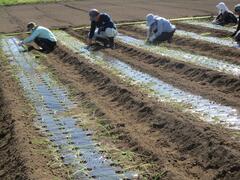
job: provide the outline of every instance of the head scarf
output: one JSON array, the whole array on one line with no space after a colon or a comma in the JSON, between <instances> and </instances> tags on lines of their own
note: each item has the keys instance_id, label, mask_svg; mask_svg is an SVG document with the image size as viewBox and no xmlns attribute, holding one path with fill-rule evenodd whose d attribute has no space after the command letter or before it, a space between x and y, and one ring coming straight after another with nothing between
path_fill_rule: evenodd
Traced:
<instances>
[{"instance_id":1,"label":"head scarf","mask_svg":"<svg viewBox=\"0 0 240 180\"><path fill-rule=\"evenodd\" d=\"M219 14L221 14L227 11L229 11L228 7L226 6L224 2L219 3L217 6L216 6L219 11Z\"/></svg>"}]
</instances>

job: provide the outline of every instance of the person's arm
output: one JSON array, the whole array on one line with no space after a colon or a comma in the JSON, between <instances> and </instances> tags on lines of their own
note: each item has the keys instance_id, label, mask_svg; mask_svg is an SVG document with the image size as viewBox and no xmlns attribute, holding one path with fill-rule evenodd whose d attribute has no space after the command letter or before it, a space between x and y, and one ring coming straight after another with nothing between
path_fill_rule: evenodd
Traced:
<instances>
[{"instance_id":1,"label":"person's arm","mask_svg":"<svg viewBox=\"0 0 240 180\"><path fill-rule=\"evenodd\" d=\"M239 18L238 25L236 30L232 35L233 38L237 33L239 30L240 32L240 15Z\"/></svg>"},{"instance_id":2,"label":"person's arm","mask_svg":"<svg viewBox=\"0 0 240 180\"><path fill-rule=\"evenodd\" d=\"M147 40L148 42L153 33L153 26L152 25L148 28L147 33Z\"/></svg>"},{"instance_id":3,"label":"person's arm","mask_svg":"<svg viewBox=\"0 0 240 180\"><path fill-rule=\"evenodd\" d=\"M162 21L156 21L152 26L151 30L150 34L151 32L149 39L150 42L152 42L161 34L163 30L163 26Z\"/></svg>"},{"instance_id":4,"label":"person's arm","mask_svg":"<svg viewBox=\"0 0 240 180\"><path fill-rule=\"evenodd\" d=\"M219 20L222 16L222 14L219 14L215 19L215 20Z\"/></svg>"},{"instance_id":5,"label":"person's arm","mask_svg":"<svg viewBox=\"0 0 240 180\"><path fill-rule=\"evenodd\" d=\"M150 33L150 28L148 28L147 32L147 36L146 41L149 41Z\"/></svg>"},{"instance_id":6,"label":"person's arm","mask_svg":"<svg viewBox=\"0 0 240 180\"><path fill-rule=\"evenodd\" d=\"M211 22L217 24L222 18L222 14L220 14Z\"/></svg>"},{"instance_id":7,"label":"person's arm","mask_svg":"<svg viewBox=\"0 0 240 180\"><path fill-rule=\"evenodd\" d=\"M164 22L161 20L157 22L157 27L156 34L155 32L156 37L160 36L164 30L163 27L164 29Z\"/></svg>"},{"instance_id":8,"label":"person's arm","mask_svg":"<svg viewBox=\"0 0 240 180\"><path fill-rule=\"evenodd\" d=\"M94 35L96 28L96 22L92 21L91 24L90 32L89 35L89 39L92 39Z\"/></svg>"},{"instance_id":9,"label":"person's arm","mask_svg":"<svg viewBox=\"0 0 240 180\"><path fill-rule=\"evenodd\" d=\"M34 32L33 30L33 33L28 37L23 40L23 42L24 44L33 42L38 36L40 33L40 32L37 28Z\"/></svg>"}]
</instances>

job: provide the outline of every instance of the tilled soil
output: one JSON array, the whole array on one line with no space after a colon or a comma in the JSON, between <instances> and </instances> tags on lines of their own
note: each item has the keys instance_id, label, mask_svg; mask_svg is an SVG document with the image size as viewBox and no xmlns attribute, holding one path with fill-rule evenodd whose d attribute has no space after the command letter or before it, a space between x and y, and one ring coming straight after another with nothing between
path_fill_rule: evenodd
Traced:
<instances>
[{"instance_id":1,"label":"tilled soil","mask_svg":"<svg viewBox=\"0 0 240 180\"><path fill-rule=\"evenodd\" d=\"M24 160L21 157L18 149L16 145L16 141L14 138L14 124L13 120L10 115L11 114L7 114L7 112L3 95L2 89L0 89L0 130L0 141L1 139L0 150L1 154L0 155L1 160L0 165L1 166L0 177L4 179L4 178L15 179L27 179L26 168Z\"/></svg>"},{"instance_id":2,"label":"tilled soil","mask_svg":"<svg viewBox=\"0 0 240 180\"><path fill-rule=\"evenodd\" d=\"M26 31L26 24L31 21L36 21L36 23L52 28L61 27L79 26L82 25L90 24L88 14L89 9L96 8L111 15L114 21L126 21L144 19L148 13L158 14L164 17L170 18L203 15L216 14L217 12L215 5L219 2L215 0L203 0L199 1L185 0L162 1L154 0L150 2L143 0L114 0L116 1L108 0L102 0L99 4L99 0L90 0L84 1L74 0L72 1L66 1L54 3L46 3L12 6L0 6L0 32L6 33L22 31ZM239 1L237 0L225 0L225 2L231 10Z\"/></svg>"},{"instance_id":3,"label":"tilled soil","mask_svg":"<svg viewBox=\"0 0 240 180\"><path fill-rule=\"evenodd\" d=\"M154 161L158 163L160 170L166 171L165 178L170 179L238 179L240 175L239 172L239 155L240 157L239 145L229 135L228 131L218 126L214 126L203 122L192 116L170 107L163 103L157 102L140 93L136 88L122 84L117 78L108 76L110 75L100 68L88 63L81 56L75 55L65 47L59 46L53 53L53 55L49 55L49 62L56 70L61 78L59 79L64 79L73 86L86 94L109 118L111 123L120 123L124 124L121 128L126 134L127 142L133 146L135 151L153 157Z\"/></svg>"},{"instance_id":4,"label":"tilled soil","mask_svg":"<svg viewBox=\"0 0 240 180\"><path fill-rule=\"evenodd\" d=\"M231 37L232 33L227 31L221 30L217 30L205 27L200 27L196 25L185 24L181 22L174 22L175 26L176 24L177 29L185 30L201 34L201 33L206 32L204 33L209 33L208 36L210 36L222 38L227 37Z\"/></svg>"},{"instance_id":5,"label":"tilled soil","mask_svg":"<svg viewBox=\"0 0 240 180\"><path fill-rule=\"evenodd\" d=\"M113 144L122 150L127 150L137 155L137 160L141 164L153 165L147 169L136 168L132 167L133 170L142 170L140 178L144 177L148 179L232 179L240 180L240 155L239 132L234 130L227 129L220 125L204 122L196 115L186 112L170 103L160 102L151 97L136 86L130 85L99 66L91 63L80 54L75 53L59 43L57 48L51 53L45 56L42 62L65 86L74 90L73 96L81 101L86 101L86 106L94 106L95 111L91 113L93 117L104 117L109 137L99 141L104 144ZM0 147L1 168L0 178L7 179L68 179L68 169L64 166L52 166L55 162L52 155L43 150L48 149L49 144L41 143L45 138L34 125L34 115L30 113L30 104L25 98L16 81L9 77L11 73L7 67L1 67L1 78L2 82L0 90L0 136L1 140ZM180 62L173 58L164 57L117 41L115 50L101 49L104 54L114 57L140 70L176 87L224 105L233 107L238 110L240 106L239 96L240 82L238 77L201 67L185 62ZM172 44L166 46L175 49L180 49L197 54L225 60L239 65L240 52L230 48L182 37L175 36ZM133 26L121 26L119 31L144 40L146 31ZM194 26L177 24L180 28L198 33L203 33L211 30L211 36L219 37L228 33L206 28L198 29ZM66 30L72 35L85 42L86 30L79 31ZM117 141L112 139L112 136L117 137Z\"/></svg>"},{"instance_id":6,"label":"tilled soil","mask_svg":"<svg viewBox=\"0 0 240 180\"><path fill-rule=\"evenodd\" d=\"M239 65L240 63L240 51L237 49L218 45L199 40L197 40L185 37L174 36L172 44L168 45L168 46L172 48L179 49L193 53L210 57L222 60L225 60ZM137 27L131 26L123 26L120 28L122 32L127 34L136 36L141 39L146 38L146 30ZM203 33L207 32L199 28L198 32L200 31ZM187 29L183 29L187 31L189 30ZM220 30L217 32L221 32Z\"/></svg>"},{"instance_id":7,"label":"tilled soil","mask_svg":"<svg viewBox=\"0 0 240 180\"><path fill-rule=\"evenodd\" d=\"M60 166L56 166L57 162L50 149L50 145L46 139L46 138L34 124L34 110L28 101L24 96L24 93L21 89L17 81L13 75L10 67L4 61L5 57L1 56L1 70L0 77L1 81L0 92L0 140L0 179L52 179L56 178L61 179L67 179L67 168L63 168Z\"/></svg>"},{"instance_id":8,"label":"tilled soil","mask_svg":"<svg viewBox=\"0 0 240 180\"><path fill-rule=\"evenodd\" d=\"M212 70L204 68L188 63L180 62L171 58L164 57L159 55L153 54L138 48L131 46L125 44L117 41L117 47L115 51L107 50L104 52L122 60L132 65L137 68L155 76L167 82L190 92L204 96L209 99L224 104L239 107L239 97L240 83L239 78L219 72ZM69 31L69 33L83 40L85 36L85 32L79 32Z\"/></svg>"}]
</instances>

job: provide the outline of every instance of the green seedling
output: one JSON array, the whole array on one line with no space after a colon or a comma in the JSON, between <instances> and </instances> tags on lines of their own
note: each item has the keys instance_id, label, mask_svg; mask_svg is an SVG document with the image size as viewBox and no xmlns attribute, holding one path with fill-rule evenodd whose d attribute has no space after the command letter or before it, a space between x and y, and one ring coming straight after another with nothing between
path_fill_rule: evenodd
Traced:
<instances>
[{"instance_id":1,"label":"green seedling","mask_svg":"<svg viewBox=\"0 0 240 180\"><path fill-rule=\"evenodd\" d=\"M204 36L208 36L212 34L209 32L205 32L207 33L201 33L200 35Z\"/></svg>"},{"instance_id":2,"label":"green seedling","mask_svg":"<svg viewBox=\"0 0 240 180\"><path fill-rule=\"evenodd\" d=\"M164 177L167 172L165 171L158 173L152 177L153 179L154 180L160 180Z\"/></svg>"},{"instance_id":3,"label":"green seedling","mask_svg":"<svg viewBox=\"0 0 240 180\"><path fill-rule=\"evenodd\" d=\"M213 119L214 123L219 123L220 121L219 117L215 116L211 119Z\"/></svg>"}]
</instances>

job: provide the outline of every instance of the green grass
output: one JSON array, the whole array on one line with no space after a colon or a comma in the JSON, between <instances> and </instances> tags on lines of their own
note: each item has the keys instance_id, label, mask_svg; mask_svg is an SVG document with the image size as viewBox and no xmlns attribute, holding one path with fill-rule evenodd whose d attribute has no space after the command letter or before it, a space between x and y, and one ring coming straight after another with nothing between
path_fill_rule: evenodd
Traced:
<instances>
[{"instance_id":1,"label":"green grass","mask_svg":"<svg viewBox=\"0 0 240 180\"><path fill-rule=\"evenodd\" d=\"M0 6L12 5L21 4L26 4L39 3L54 2L61 1L59 0L0 0Z\"/></svg>"}]
</instances>

